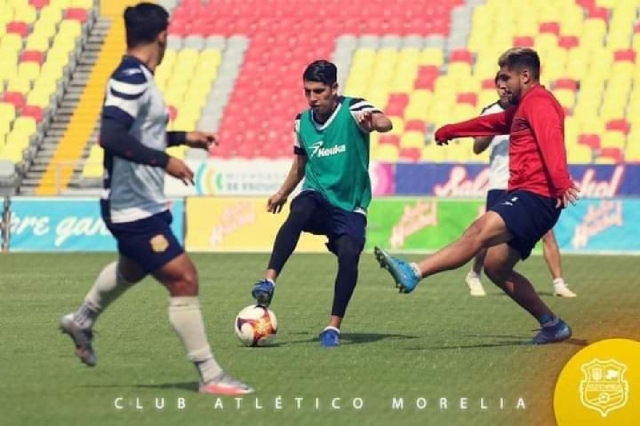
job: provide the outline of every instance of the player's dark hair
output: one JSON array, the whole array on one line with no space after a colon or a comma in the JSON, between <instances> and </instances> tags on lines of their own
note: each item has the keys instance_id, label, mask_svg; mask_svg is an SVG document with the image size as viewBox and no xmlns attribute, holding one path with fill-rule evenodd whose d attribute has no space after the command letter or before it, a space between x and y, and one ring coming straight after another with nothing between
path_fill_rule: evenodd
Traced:
<instances>
[{"instance_id":1,"label":"player's dark hair","mask_svg":"<svg viewBox=\"0 0 640 426\"><path fill-rule=\"evenodd\" d=\"M500 67L506 66L507 68L519 71L525 69L529 69L534 80L539 80L540 76L540 60L536 51L529 48L515 47L504 52L500 57L498 63Z\"/></svg>"},{"instance_id":2,"label":"player's dark hair","mask_svg":"<svg viewBox=\"0 0 640 426\"><path fill-rule=\"evenodd\" d=\"M142 45L151 43L155 41L160 33L168 29L169 21L169 13L161 6L147 2L142 2L134 6L127 7L124 12L124 17L127 47L132 48Z\"/></svg>"},{"instance_id":3,"label":"player's dark hair","mask_svg":"<svg viewBox=\"0 0 640 426\"><path fill-rule=\"evenodd\" d=\"M320 82L330 86L337 82L337 67L331 62L324 60L316 60L307 66L303 74L303 81Z\"/></svg>"}]
</instances>

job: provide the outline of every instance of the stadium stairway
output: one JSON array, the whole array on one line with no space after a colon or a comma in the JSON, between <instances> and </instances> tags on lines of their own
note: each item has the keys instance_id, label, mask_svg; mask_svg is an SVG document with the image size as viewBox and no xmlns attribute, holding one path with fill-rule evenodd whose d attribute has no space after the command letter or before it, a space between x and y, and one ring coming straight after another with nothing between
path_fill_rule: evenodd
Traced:
<instances>
[{"instance_id":1,"label":"stadium stairway","mask_svg":"<svg viewBox=\"0 0 640 426\"><path fill-rule=\"evenodd\" d=\"M62 179L77 167L82 167L74 162L59 166L52 161L56 155L59 145L66 133L75 111L85 89L92 70L97 61L106 36L109 32L111 22L110 18L100 17L90 32L88 41L80 56L77 67L72 75L71 80L52 124L47 131L43 142L35 158L33 163L21 185L20 193L24 195L36 195L56 194L59 180Z\"/></svg>"}]
</instances>

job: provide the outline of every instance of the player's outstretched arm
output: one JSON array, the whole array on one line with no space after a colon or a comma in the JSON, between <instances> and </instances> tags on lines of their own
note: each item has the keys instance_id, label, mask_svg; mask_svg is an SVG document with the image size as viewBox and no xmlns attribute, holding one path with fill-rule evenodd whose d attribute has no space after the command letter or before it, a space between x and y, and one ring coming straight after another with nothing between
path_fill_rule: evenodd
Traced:
<instances>
[{"instance_id":1,"label":"player's outstretched arm","mask_svg":"<svg viewBox=\"0 0 640 426\"><path fill-rule=\"evenodd\" d=\"M492 136L507 134L510 132L511 123L515 114L516 107L512 107L502 112L480 116L463 122L446 125L436 130L434 137L438 145L447 144L449 140L457 138L469 137Z\"/></svg>"},{"instance_id":2,"label":"player's outstretched arm","mask_svg":"<svg viewBox=\"0 0 640 426\"><path fill-rule=\"evenodd\" d=\"M158 167L166 168L169 158L165 152L153 149L144 145L136 138L129 133L129 128L121 121L107 117L103 117L100 130L100 137L99 142L103 149L113 155L135 163Z\"/></svg>"},{"instance_id":3,"label":"player's outstretched arm","mask_svg":"<svg viewBox=\"0 0 640 426\"><path fill-rule=\"evenodd\" d=\"M304 172L307 161L306 155L302 155L296 154L290 170L281 187L277 192L268 199L267 206L267 212L279 213L286 202L288 197L298 185L304 177Z\"/></svg>"}]
</instances>

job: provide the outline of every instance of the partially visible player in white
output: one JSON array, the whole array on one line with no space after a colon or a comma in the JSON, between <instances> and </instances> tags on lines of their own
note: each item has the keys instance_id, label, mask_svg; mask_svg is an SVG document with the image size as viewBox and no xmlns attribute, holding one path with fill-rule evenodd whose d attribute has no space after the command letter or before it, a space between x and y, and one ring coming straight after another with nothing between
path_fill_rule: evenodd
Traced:
<instances>
[{"instance_id":1,"label":"partially visible player in white","mask_svg":"<svg viewBox=\"0 0 640 426\"><path fill-rule=\"evenodd\" d=\"M108 82L101 116L100 143L104 151L105 172L101 202L102 218L117 242L119 258L102 270L77 311L63 316L60 321L60 329L72 338L79 361L92 368L97 361L93 346L93 328L99 316L128 289L148 275L152 276L169 291L168 319L200 376L199 392L226 395L240 395L253 392L252 388L228 375L216 361L210 348L200 307L198 275L196 268L171 229L172 216L164 192L165 173L188 183L193 183L193 173L183 161L165 154L166 147L183 144L195 148L208 149L217 143L214 134L202 132L167 132L168 112L161 93L154 81L153 72L162 61L166 47L169 15L163 7L151 3L141 3L126 9L124 15L128 51ZM144 338L144 330L139 330L140 337Z\"/></svg>"},{"instance_id":2,"label":"partially visible player in white","mask_svg":"<svg viewBox=\"0 0 640 426\"><path fill-rule=\"evenodd\" d=\"M503 195L507 192L509 176L509 157L508 153L509 135L502 135L493 137L475 137L473 148L475 154L480 154L489 148L490 156L490 172L486 206L487 210ZM567 284L562 277L561 258L559 248L554 234L551 230L542 237L543 245L543 254L553 280L554 295L559 297L572 298L578 296L569 289ZM470 270L465 279L467 285L472 296L485 296L486 294L480 278L486 252L483 248L476 256ZM483 109L482 115L494 114L504 111L509 105L505 84L496 76L495 80L496 88L499 100Z\"/></svg>"}]
</instances>

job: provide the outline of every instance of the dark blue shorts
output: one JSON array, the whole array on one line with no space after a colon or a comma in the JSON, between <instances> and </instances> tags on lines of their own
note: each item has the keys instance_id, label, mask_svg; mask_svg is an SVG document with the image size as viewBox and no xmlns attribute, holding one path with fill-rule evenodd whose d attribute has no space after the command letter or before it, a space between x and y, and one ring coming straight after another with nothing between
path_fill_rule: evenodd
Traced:
<instances>
[{"instance_id":1,"label":"dark blue shorts","mask_svg":"<svg viewBox=\"0 0 640 426\"><path fill-rule=\"evenodd\" d=\"M488 211L500 200L503 196L507 194L507 190L495 189L493 189L488 191L486 199L486 203L485 210Z\"/></svg>"},{"instance_id":2,"label":"dark blue shorts","mask_svg":"<svg viewBox=\"0 0 640 426\"><path fill-rule=\"evenodd\" d=\"M134 261L148 274L156 271L185 251L171 229L172 217L170 210L144 219L126 223L112 223L107 216L103 214L103 218L107 227L117 241L118 250L120 254Z\"/></svg>"},{"instance_id":3,"label":"dark blue shorts","mask_svg":"<svg viewBox=\"0 0 640 426\"><path fill-rule=\"evenodd\" d=\"M348 235L361 244L361 251L364 247L367 221L365 214L347 211L332 205L319 192L310 190L301 192L292 202L291 209L292 213L297 209L314 209L309 218L302 231L317 235L324 235L328 237L329 241L327 247L332 253L336 253L335 248L335 240L342 235Z\"/></svg>"},{"instance_id":4,"label":"dark blue shorts","mask_svg":"<svg viewBox=\"0 0 640 426\"><path fill-rule=\"evenodd\" d=\"M528 257L538 241L550 230L554 227L560 216L561 209L555 207L557 199L546 197L527 191L517 190L506 194L495 203L490 209L501 216L514 238L507 243L520 253L523 260Z\"/></svg>"}]
</instances>

